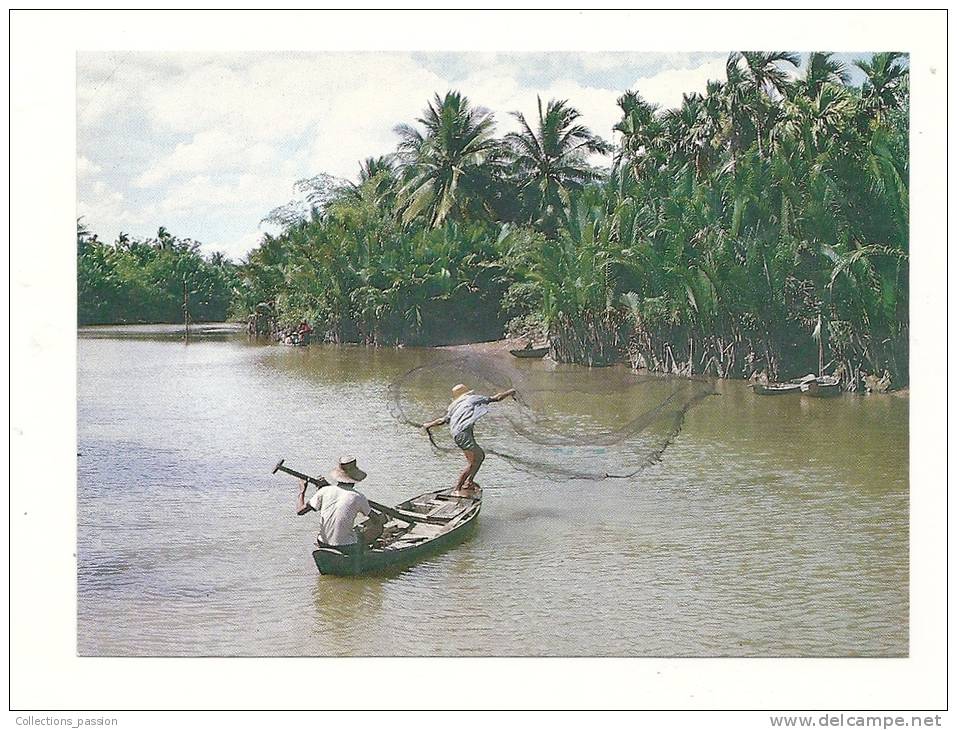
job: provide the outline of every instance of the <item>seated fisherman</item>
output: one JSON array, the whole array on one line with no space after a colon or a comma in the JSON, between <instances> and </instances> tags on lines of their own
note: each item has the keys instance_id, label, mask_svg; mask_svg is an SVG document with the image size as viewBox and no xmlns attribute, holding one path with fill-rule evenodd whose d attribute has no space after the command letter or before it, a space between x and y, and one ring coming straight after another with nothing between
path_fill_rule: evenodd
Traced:
<instances>
[{"instance_id":1,"label":"seated fisherman","mask_svg":"<svg viewBox=\"0 0 957 730\"><path fill-rule=\"evenodd\" d=\"M308 482L302 481L297 504L297 514L301 516L311 511L317 511L319 519L318 542L322 547L332 547L349 554L369 545L382 534L384 524L389 520L386 516L373 511L366 497L355 489L355 485L368 475L358 468L355 457L343 456L328 476L329 484L317 490L309 500L304 500ZM355 519L360 514L368 516L369 520L361 527L355 527Z\"/></svg>"}]
</instances>

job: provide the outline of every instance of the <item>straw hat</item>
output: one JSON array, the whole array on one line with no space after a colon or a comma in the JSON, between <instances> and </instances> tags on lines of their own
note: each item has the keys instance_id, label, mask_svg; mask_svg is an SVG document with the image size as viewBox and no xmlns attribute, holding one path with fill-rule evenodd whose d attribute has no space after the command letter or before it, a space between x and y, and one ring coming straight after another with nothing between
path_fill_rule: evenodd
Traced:
<instances>
[{"instance_id":1,"label":"straw hat","mask_svg":"<svg viewBox=\"0 0 957 730\"><path fill-rule=\"evenodd\" d=\"M452 389L452 396L453 400L457 399L462 396L472 394L474 391L464 384L456 384Z\"/></svg>"},{"instance_id":2,"label":"straw hat","mask_svg":"<svg viewBox=\"0 0 957 730\"><path fill-rule=\"evenodd\" d=\"M358 467L356 457L352 456L343 456L339 459L339 463L329 474L329 479L334 483L340 482L345 483L354 484L361 481L366 478L367 474Z\"/></svg>"}]
</instances>

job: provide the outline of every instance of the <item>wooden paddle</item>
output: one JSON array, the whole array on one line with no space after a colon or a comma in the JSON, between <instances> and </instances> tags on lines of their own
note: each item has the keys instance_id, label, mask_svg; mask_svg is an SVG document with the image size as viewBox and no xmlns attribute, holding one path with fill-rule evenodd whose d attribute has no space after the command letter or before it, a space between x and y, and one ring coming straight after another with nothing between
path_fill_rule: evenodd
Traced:
<instances>
[{"instance_id":1,"label":"wooden paddle","mask_svg":"<svg viewBox=\"0 0 957 730\"><path fill-rule=\"evenodd\" d=\"M419 515L413 516L405 512L384 505L368 499L370 506L382 513L399 520L409 523L415 523L419 522L428 524L445 525L447 520ZM284 466L284 459L281 459L276 465L272 472L274 474L279 471L289 474L310 483L319 488L331 485L325 477L315 478Z\"/></svg>"}]
</instances>

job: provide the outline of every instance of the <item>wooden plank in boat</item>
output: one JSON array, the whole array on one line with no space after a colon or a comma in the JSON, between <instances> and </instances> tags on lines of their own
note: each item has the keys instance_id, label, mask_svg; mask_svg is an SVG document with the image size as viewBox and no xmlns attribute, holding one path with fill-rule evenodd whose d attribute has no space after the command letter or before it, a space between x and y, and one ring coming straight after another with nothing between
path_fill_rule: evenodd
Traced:
<instances>
[{"instance_id":1,"label":"wooden plank in boat","mask_svg":"<svg viewBox=\"0 0 957 730\"><path fill-rule=\"evenodd\" d=\"M464 506L457 503L452 502L442 504L430 512L428 516L431 518L449 518L454 516L461 512L464 508Z\"/></svg>"}]
</instances>

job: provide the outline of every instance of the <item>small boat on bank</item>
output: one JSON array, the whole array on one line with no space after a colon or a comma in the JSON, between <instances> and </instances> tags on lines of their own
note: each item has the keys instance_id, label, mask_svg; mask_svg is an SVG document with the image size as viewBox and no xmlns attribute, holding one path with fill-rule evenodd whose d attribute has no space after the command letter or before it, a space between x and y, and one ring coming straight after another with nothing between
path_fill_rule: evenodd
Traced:
<instances>
[{"instance_id":1,"label":"small boat on bank","mask_svg":"<svg viewBox=\"0 0 957 730\"><path fill-rule=\"evenodd\" d=\"M400 504L387 513L391 518L384 526L382 535L369 546L349 555L331 546L319 544L313 552L313 557L320 574L349 576L380 572L405 567L424 557L434 554L465 540L472 532L481 508L482 495L481 488L463 494L450 488L425 493Z\"/></svg>"},{"instance_id":2,"label":"small boat on bank","mask_svg":"<svg viewBox=\"0 0 957 730\"><path fill-rule=\"evenodd\" d=\"M549 346L544 346L542 347L537 347L509 350L510 354L518 358L534 358L539 359L544 357L549 351Z\"/></svg>"},{"instance_id":3,"label":"small boat on bank","mask_svg":"<svg viewBox=\"0 0 957 730\"><path fill-rule=\"evenodd\" d=\"M808 380L800 385L802 394L813 397L832 397L840 395L842 391L841 385L839 379L833 376L820 376L812 380Z\"/></svg>"},{"instance_id":4,"label":"small boat on bank","mask_svg":"<svg viewBox=\"0 0 957 730\"><path fill-rule=\"evenodd\" d=\"M797 394L801 392L803 384L790 382L784 383L760 383L756 382L751 384L753 391L759 395L780 395Z\"/></svg>"},{"instance_id":5,"label":"small boat on bank","mask_svg":"<svg viewBox=\"0 0 957 730\"><path fill-rule=\"evenodd\" d=\"M752 383L752 388L755 393L761 395L780 395L795 394L806 392L806 387L808 383L813 382L820 378L812 373L799 378L792 379L786 382L778 383L762 383L758 382ZM826 379L828 376L821 376Z\"/></svg>"}]
</instances>

